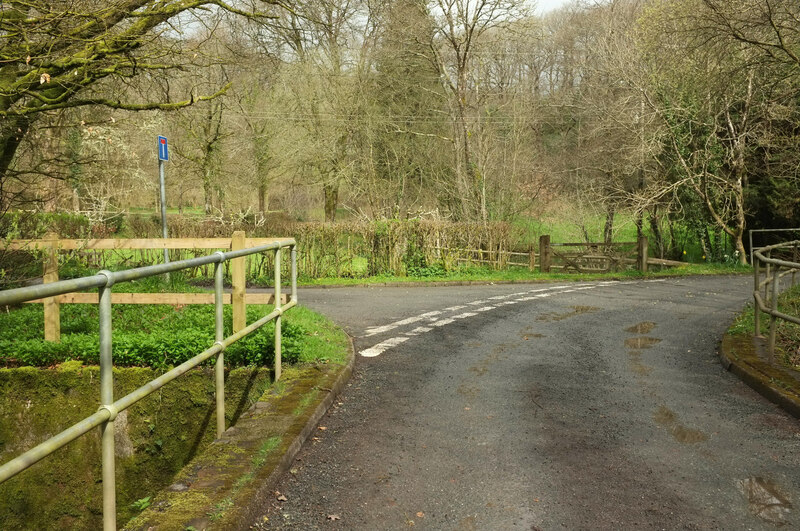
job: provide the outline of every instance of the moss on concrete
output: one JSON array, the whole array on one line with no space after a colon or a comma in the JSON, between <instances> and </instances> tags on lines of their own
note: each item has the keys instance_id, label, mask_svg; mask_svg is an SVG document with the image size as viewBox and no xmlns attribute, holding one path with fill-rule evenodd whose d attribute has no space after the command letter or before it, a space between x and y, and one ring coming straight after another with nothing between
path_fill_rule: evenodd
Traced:
<instances>
[{"instance_id":1,"label":"moss on concrete","mask_svg":"<svg viewBox=\"0 0 800 531\"><path fill-rule=\"evenodd\" d=\"M179 474L172 486L158 495L150 507L124 527L131 530L183 531L188 528L203 529L240 529L247 520L246 510L253 500L262 497L271 477L277 472L292 447L297 446L323 399L320 389L331 389L348 366L338 363L317 363L285 369L281 380L282 385L270 388L238 422Z\"/></svg>"},{"instance_id":2,"label":"moss on concrete","mask_svg":"<svg viewBox=\"0 0 800 531\"><path fill-rule=\"evenodd\" d=\"M138 500L154 495L171 481L174 475L196 455L207 447L215 435L213 370L197 369L178 379L120 414L115 423L118 522L122 524L139 512L132 504ZM96 529L101 527L102 511L99 430L94 430L0 486L0 519L3 529ZM53 369L30 368L0 369L0 462L5 462L96 411L99 404L99 368L85 367L78 362L67 362ZM236 369L226 374L226 415L228 426L258 400L270 383L270 372L265 369ZM121 397L154 378L159 373L149 368L115 368L115 397Z\"/></svg>"},{"instance_id":3,"label":"moss on concrete","mask_svg":"<svg viewBox=\"0 0 800 531\"><path fill-rule=\"evenodd\" d=\"M720 350L720 356L727 369L735 373L749 385L766 398L776 403L795 416L800 418L800 372L789 368L780 363L770 361L763 338L754 338L750 335L738 333L733 333L729 331L723 338Z\"/></svg>"}]
</instances>

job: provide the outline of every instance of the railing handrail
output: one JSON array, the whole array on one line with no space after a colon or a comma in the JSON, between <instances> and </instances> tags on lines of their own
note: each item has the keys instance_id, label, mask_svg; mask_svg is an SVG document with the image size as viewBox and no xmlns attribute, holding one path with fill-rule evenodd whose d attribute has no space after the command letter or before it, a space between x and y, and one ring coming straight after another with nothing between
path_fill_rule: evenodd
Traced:
<instances>
[{"instance_id":1,"label":"railing handrail","mask_svg":"<svg viewBox=\"0 0 800 531\"><path fill-rule=\"evenodd\" d=\"M770 316L770 326L767 346L771 360L774 359L774 352L776 336L777 318L800 325L800 318L780 312L777 304L780 279L788 274L792 274L792 286L795 286L795 275L800 269L800 263L777 259L771 257L771 252L778 249L795 248L800 247L800 239L759 248L753 252L754 286L753 292L754 302L754 336L761 336L760 311ZM760 280L760 266L762 262L766 265L766 273L764 282ZM784 272L780 272L781 267L788 270ZM764 296L760 295L762 287L764 291Z\"/></svg>"},{"instance_id":2,"label":"railing handrail","mask_svg":"<svg viewBox=\"0 0 800 531\"><path fill-rule=\"evenodd\" d=\"M219 251L206 256L113 272L104 270L95 275L34 286L21 287L0 292L0 305L16 304L31 300L61 295L84 289L99 288L100 370L101 403L98 411L20 455L0 466L0 484L98 426L102 428L102 457L104 530L109 531L116 528L115 476L114 471L114 420L118 414L188 371L216 355L215 377L216 391L217 437L224 431L224 366L223 353L227 347L275 319L275 381L280 377L281 341L280 334L282 314L297 304L297 292L296 241L292 238L278 238L266 244L227 252ZM207 349L121 398L114 400L111 349L111 287L115 284L159 275L212 263L215 264L215 343ZM275 251L275 307L273 311L225 338L223 330L223 266L227 261L271 250ZM280 257L284 246L291 249L291 296L287 304L281 306Z\"/></svg>"},{"instance_id":3,"label":"railing handrail","mask_svg":"<svg viewBox=\"0 0 800 531\"><path fill-rule=\"evenodd\" d=\"M228 260L282 247L296 247L296 242L293 238L275 239L272 243L254 247L225 252L220 251L204 256L161 264L136 268L113 272L105 270L95 275L73 279L63 280L50 283L11 289L0 292L0 305L11 305L41 298L45 298L70 293L86 289L97 288L113 283L123 282L140 279L214 263L220 263Z\"/></svg>"}]
</instances>

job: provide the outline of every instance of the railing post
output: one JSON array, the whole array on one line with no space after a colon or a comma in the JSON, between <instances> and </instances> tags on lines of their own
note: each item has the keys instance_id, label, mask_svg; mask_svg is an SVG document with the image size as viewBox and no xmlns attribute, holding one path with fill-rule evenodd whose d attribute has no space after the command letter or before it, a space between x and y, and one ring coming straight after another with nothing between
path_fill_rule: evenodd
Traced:
<instances>
[{"instance_id":1,"label":"railing post","mask_svg":"<svg viewBox=\"0 0 800 531\"><path fill-rule=\"evenodd\" d=\"M60 342L60 312L59 297L51 297L44 300L44 340L52 342ZM47 234L45 238L47 242L45 249L45 253L43 265L43 283L51 283L59 280L58 269L58 234L52 232Z\"/></svg>"},{"instance_id":2,"label":"railing post","mask_svg":"<svg viewBox=\"0 0 800 531\"><path fill-rule=\"evenodd\" d=\"M296 302L297 298L297 252L296 245L291 246L291 300Z\"/></svg>"},{"instance_id":3,"label":"railing post","mask_svg":"<svg viewBox=\"0 0 800 531\"><path fill-rule=\"evenodd\" d=\"M769 282L765 282L764 291L764 299L765 303L769 302L770 300ZM771 273L771 266L770 262L766 262L765 273L765 280L769 280ZM771 250L767 250L767 258L771 260Z\"/></svg>"},{"instance_id":4,"label":"railing post","mask_svg":"<svg viewBox=\"0 0 800 531\"><path fill-rule=\"evenodd\" d=\"M112 321L111 290L113 283L113 275L107 271L101 271L107 278L107 284L99 288L99 325L100 395L101 407L110 407L113 403ZM111 409L112 414L107 422L101 425L103 514L103 531L116 531L115 471L114 422L115 415Z\"/></svg>"},{"instance_id":5,"label":"railing post","mask_svg":"<svg viewBox=\"0 0 800 531\"><path fill-rule=\"evenodd\" d=\"M761 337L760 316L760 308L757 299L755 295L760 293L760 260L754 256L752 264L753 264L754 269L754 333L755 337Z\"/></svg>"},{"instance_id":6,"label":"railing post","mask_svg":"<svg viewBox=\"0 0 800 531\"><path fill-rule=\"evenodd\" d=\"M539 240L540 266L540 272L545 273L550 273L551 261L550 235L541 235Z\"/></svg>"},{"instance_id":7,"label":"railing post","mask_svg":"<svg viewBox=\"0 0 800 531\"><path fill-rule=\"evenodd\" d=\"M217 438L221 437L225 430L225 402L224 379L224 350L221 350L217 355L215 367L215 386ZM223 275L224 261L222 258L215 266L214 277L215 275L215 341L221 344L224 339L223 289Z\"/></svg>"},{"instance_id":8,"label":"railing post","mask_svg":"<svg viewBox=\"0 0 800 531\"><path fill-rule=\"evenodd\" d=\"M768 342L768 347L770 358L770 362L774 362L774 351L776 335L777 322L777 318L775 315L778 309L778 291L780 279L779 275L780 267L775 264L773 271L771 291L772 295L771 306L772 313L770 317L770 326Z\"/></svg>"},{"instance_id":9,"label":"railing post","mask_svg":"<svg viewBox=\"0 0 800 531\"><path fill-rule=\"evenodd\" d=\"M233 333L237 332L246 327L246 304L245 300L246 278L246 264L247 256L231 259L232 304L233 308ZM244 231L235 231L232 236L231 246L231 250L239 250L245 248L246 244L245 235Z\"/></svg>"},{"instance_id":10,"label":"railing post","mask_svg":"<svg viewBox=\"0 0 800 531\"><path fill-rule=\"evenodd\" d=\"M648 241L646 236L640 236L638 240L637 249L637 253L638 269L643 273L647 273L648 269Z\"/></svg>"},{"instance_id":11,"label":"railing post","mask_svg":"<svg viewBox=\"0 0 800 531\"><path fill-rule=\"evenodd\" d=\"M274 362L275 372L275 381L279 381L281 374L281 322L282 318L280 312L275 319L274 342L275 358ZM281 249L280 247L275 250L274 265L274 271L275 309L281 308Z\"/></svg>"}]
</instances>

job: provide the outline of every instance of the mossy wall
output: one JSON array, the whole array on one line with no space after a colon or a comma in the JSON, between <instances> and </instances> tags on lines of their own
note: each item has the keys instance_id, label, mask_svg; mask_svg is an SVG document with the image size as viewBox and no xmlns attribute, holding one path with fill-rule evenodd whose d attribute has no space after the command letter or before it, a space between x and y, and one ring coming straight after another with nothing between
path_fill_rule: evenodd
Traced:
<instances>
[{"instance_id":1,"label":"mossy wall","mask_svg":"<svg viewBox=\"0 0 800 531\"><path fill-rule=\"evenodd\" d=\"M134 502L153 495L170 483L173 476L215 437L213 369L204 368L191 371L118 415L115 423L117 498L117 520L120 527L142 509L133 507ZM0 486L0 520L3 530L30 529L98 529L102 527L102 506L99 428L66 446ZM53 369L24 368L0 370L0 463L4 463L96 411L99 405L99 367L82 367L79 362L67 362ZM268 369L235 369L226 374L226 417L228 427L258 399L271 382ZM115 368L114 397L122 397L160 374L149 368Z\"/></svg>"}]
</instances>

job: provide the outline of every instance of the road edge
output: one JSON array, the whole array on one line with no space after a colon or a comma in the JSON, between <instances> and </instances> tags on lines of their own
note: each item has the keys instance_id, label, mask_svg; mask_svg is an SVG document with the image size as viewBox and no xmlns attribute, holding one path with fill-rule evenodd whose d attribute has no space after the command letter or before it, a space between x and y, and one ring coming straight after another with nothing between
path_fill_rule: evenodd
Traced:
<instances>
[{"instance_id":1,"label":"road edge","mask_svg":"<svg viewBox=\"0 0 800 531\"><path fill-rule=\"evenodd\" d=\"M264 511L268 500L274 498L274 489L279 479L290 470L293 461L320 421L349 381L352 376L356 357L353 338L348 335L349 345L348 360L336 377L335 381L313 411L308 417L300 433L295 436L278 463L271 471L256 492L249 500L246 506L239 506L234 516L219 529L248 529ZM216 528L213 526L207 529L211 530Z\"/></svg>"},{"instance_id":2,"label":"road edge","mask_svg":"<svg viewBox=\"0 0 800 531\"><path fill-rule=\"evenodd\" d=\"M343 365L313 364L295 370L285 369L283 378L242 416L240 420L177 474L172 484L153 497L150 507L125 525L123 529L140 531L229 530L247 529L262 515L269 499L273 499L276 483L290 468L297 454L352 376L356 359L353 338L349 336L347 359ZM279 443L272 449L273 440Z\"/></svg>"},{"instance_id":3,"label":"road edge","mask_svg":"<svg viewBox=\"0 0 800 531\"><path fill-rule=\"evenodd\" d=\"M724 368L738 377L745 383L768 400L774 403L795 417L800 419L800 373L774 365L762 358L764 347L762 338L755 338L748 335L734 334L726 332L722 339L719 350L720 362Z\"/></svg>"}]
</instances>

